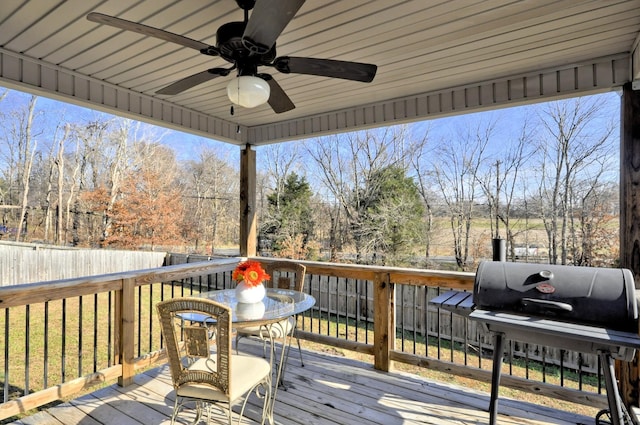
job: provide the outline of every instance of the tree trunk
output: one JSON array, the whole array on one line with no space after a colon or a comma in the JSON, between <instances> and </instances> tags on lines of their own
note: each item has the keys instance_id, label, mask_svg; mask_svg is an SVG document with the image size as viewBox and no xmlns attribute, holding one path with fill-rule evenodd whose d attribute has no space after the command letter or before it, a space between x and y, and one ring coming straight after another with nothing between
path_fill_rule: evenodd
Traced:
<instances>
[{"instance_id":1,"label":"tree trunk","mask_svg":"<svg viewBox=\"0 0 640 425\"><path fill-rule=\"evenodd\" d=\"M69 132L69 128L68 124L65 128L65 133L60 141L56 165L57 163L58 178L57 183L58 187L57 200L57 208L56 231L56 244L60 244L63 243L63 197L64 175L64 144Z\"/></svg>"},{"instance_id":2,"label":"tree trunk","mask_svg":"<svg viewBox=\"0 0 640 425\"><path fill-rule=\"evenodd\" d=\"M23 230L23 225L26 221L28 204L29 186L31 178L31 172L37 144L36 140L32 140L33 121L37 97L32 95L28 108L23 137L23 164L21 164L22 172L21 180L22 190L21 208L16 235L16 242L20 241Z\"/></svg>"}]
</instances>

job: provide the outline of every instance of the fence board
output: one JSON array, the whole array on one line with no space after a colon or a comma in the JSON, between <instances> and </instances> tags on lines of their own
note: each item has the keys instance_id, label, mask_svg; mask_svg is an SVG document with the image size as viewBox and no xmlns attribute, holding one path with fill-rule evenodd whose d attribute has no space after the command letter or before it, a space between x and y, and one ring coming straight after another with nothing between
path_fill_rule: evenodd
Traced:
<instances>
[{"instance_id":1,"label":"fence board","mask_svg":"<svg viewBox=\"0 0 640 425\"><path fill-rule=\"evenodd\" d=\"M148 252L96 249L83 249L65 248L42 245L6 242L2 241L0 245L0 286L6 286L29 283L57 280L154 268L162 266L166 256L166 252Z\"/></svg>"}]
</instances>

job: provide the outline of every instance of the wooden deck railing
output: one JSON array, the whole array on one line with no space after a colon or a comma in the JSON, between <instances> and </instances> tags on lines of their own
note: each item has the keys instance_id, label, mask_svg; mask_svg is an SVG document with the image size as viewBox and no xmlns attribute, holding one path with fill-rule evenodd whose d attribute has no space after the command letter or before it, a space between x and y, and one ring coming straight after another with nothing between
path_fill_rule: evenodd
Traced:
<instances>
[{"instance_id":1,"label":"wooden deck railing","mask_svg":"<svg viewBox=\"0 0 640 425\"><path fill-rule=\"evenodd\" d=\"M231 272L240 259L228 259L177 265L140 271L0 288L0 307L5 309L0 318L0 348L5 353L0 358L0 370L3 370L4 398L0 408L0 420L20 414L57 400L69 398L95 384L118 379L119 385L127 385L141 368L152 366L163 360L162 342L154 307L158 300L232 287ZM303 262L307 267L307 290L319 301L314 308L299 319L299 336L308 340L372 355L375 368L386 371L393 367L393 362L401 362L484 380L490 382L490 368L471 366L466 360L462 363L450 360L440 357L441 339L437 339L437 355L429 354L429 325L416 331L416 320L431 317L440 320L440 312L427 312L427 298L443 288L472 289L474 274L312 262ZM555 397L598 407L605 406L606 401L603 395L504 374L502 384L527 391L551 394ZM414 299L412 341L415 346L419 333L425 336L426 351L422 353L397 347L397 340L405 341L405 323L397 327L398 308L406 309L405 300L398 298L398 288L413 289L410 298Z\"/></svg>"},{"instance_id":2,"label":"wooden deck railing","mask_svg":"<svg viewBox=\"0 0 640 425\"><path fill-rule=\"evenodd\" d=\"M137 370L154 364L162 359L161 340L153 306L161 299L199 292L198 287L208 290L231 286L230 274L238 261L231 259L180 265L123 273L5 287L0 287L0 305L4 310L0 329L4 329L0 343L5 356L0 358L4 388L3 402L0 406L0 420L17 415L58 400L68 398L98 383L116 380L123 386L130 384ZM150 343L146 350L142 348L144 338ZM183 282L195 279L186 289ZM204 284L201 278L209 278Z\"/></svg>"}]
</instances>

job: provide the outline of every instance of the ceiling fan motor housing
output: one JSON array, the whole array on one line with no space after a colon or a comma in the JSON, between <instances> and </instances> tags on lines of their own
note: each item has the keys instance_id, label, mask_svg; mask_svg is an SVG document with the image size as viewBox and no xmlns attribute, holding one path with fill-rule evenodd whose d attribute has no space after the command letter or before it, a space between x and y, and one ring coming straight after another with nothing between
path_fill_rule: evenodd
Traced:
<instances>
[{"instance_id":1,"label":"ceiling fan motor housing","mask_svg":"<svg viewBox=\"0 0 640 425\"><path fill-rule=\"evenodd\" d=\"M270 63L275 59L276 55L275 45L266 52L262 54L258 54L246 47L243 41L243 34L246 26L246 22L229 22L219 27L216 36L217 46L220 56L227 61L231 63L238 63L240 69L242 63L249 63L255 65L265 65Z\"/></svg>"}]
</instances>

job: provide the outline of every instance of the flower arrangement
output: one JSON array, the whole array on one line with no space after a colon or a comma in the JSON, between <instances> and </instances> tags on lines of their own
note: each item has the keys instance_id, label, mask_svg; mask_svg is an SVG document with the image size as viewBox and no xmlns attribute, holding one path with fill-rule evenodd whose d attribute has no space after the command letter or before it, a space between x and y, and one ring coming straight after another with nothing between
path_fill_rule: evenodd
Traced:
<instances>
[{"instance_id":1,"label":"flower arrangement","mask_svg":"<svg viewBox=\"0 0 640 425\"><path fill-rule=\"evenodd\" d=\"M262 267L260 263L256 261L249 260L238 264L232 274L232 278L237 281L244 281L249 286L259 286L263 281L271 279Z\"/></svg>"}]
</instances>

